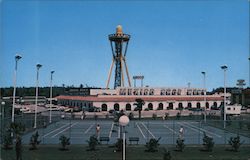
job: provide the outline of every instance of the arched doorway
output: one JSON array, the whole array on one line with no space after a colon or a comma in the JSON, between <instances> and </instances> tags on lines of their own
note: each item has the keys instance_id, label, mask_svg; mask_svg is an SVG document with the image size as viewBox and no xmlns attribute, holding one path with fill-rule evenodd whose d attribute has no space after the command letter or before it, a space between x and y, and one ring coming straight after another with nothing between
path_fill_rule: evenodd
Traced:
<instances>
[{"instance_id":1,"label":"arched doorway","mask_svg":"<svg viewBox=\"0 0 250 160\"><path fill-rule=\"evenodd\" d=\"M178 104L178 109L182 110L183 108L183 104L181 103Z\"/></svg>"},{"instance_id":2,"label":"arched doorway","mask_svg":"<svg viewBox=\"0 0 250 160\"><path fill-rule=\"evenodd\" d=\"M206 103L206 109L210 108L209 107L209 103L207 101Z\"/></svg>"},{"instance_id":3,"label":"arched doorway","mask_svg":"<svg viewBox=\"0 0 250 160\"><path fill-rule=\"evenodd\" d=\"M103 111L107 111L107 104L102 104L101 107L102 112Z\"/></svg>"},{"instance_id":4,"label":"arched doorway","mask_svg":"<svg viewBox=\"0 0 250 160\"><path fill-rule=\"evenodd\" d=\"M158 110L163 110L163 103L159 103L158 106Z\"/></svg>"},{"instance_id":5,"label":"arched doorway","mask_svg":"<svg viewBox=\"0 0 250 160\"><path fill-rule=\"evenodd\" d=\"M173 108L173 103L172 102L168 104L170 105L167 107L167 110L172 110Z\"/></svg>"},{"instance_id":6,"label":"arched doorway","mask_svg":"<svg viewBox=\"0 0 250 160\"><path fill-rule=\"evenodd\" d=\"M199 110L201 107L201 106L200 102L199 103L198 101L196 106Z\"/></svg>"},{"instance_id":7,"label":"arched doorway","mask_svg":"<svg viewBox=\"0 0 250 160\"><path fill-rule=\"evenodd\" d=\"M148 109L151 110L153 110L153 104L151 103L148 104Z\"/></svg>"},{"instance_id":8,"label":"arched doorway","mask_svg":"<svg viewBox=\"0 0 250 160\"><path fill-rule=\"evenodd\" d=\"M115 111L119 111L119 104L117 103L114 104L114 109Z\"/></svg>"},{"instance_id":9,"label":"arched doorway","mask_svg":"<svg viewBox=\"0 0 250 160\"><path fill-rule=\"evenodd\" d=\"M129 104L126 104L126 111L131 111L131 104L127 103Z\"/></svg>"}]
</instances>

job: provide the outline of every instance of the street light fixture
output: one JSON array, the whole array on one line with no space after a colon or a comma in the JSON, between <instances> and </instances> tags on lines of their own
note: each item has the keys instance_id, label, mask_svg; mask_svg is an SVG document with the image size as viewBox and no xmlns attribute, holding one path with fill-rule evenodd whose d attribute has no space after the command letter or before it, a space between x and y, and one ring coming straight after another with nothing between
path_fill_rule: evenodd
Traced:
<instances>
[{"instance_id":1,"label":"street light fixture","mask_svg":"<svg viewBox=\"0 0 250 160\"><path fill-rule=\"evenodd\" d=\"M224 70L224 130L226 127L226 71L228 67L225 65L224 65L220 67L222 68L220 69Z\"/></svg>"},{"instance_id":2,"label":"street light fixture","mask_svg":"<svg viewBox=\"0 0 250 160\"><path fill-rule=\"evenodd\" d=\"M13 95L12 110L12 118L11 120L14 124L14 117L15 103L16 90L16 86L17 72L17 66L18 62L22 57L20 55L16 54L15 59L15 63L14 78L14 86Z\"/></svg>"},{"instance_id":3,"label":"street light fixture","mask_svg":"<svg viewBox=\"0 0 250 160\"><path fill-rule=\"evenodd\" d=\"M125 129L124 129L127 124L128 126L129 120L129 118L125 115L121 116L119 119L119 123L123 128L123 160L125 160L125 154L126 156L125 149Z\"/></svg>"},{"instance_id":4,"label":"street light fixture","mask_svg":"<svg viewBox=\"0 0 250 160\"><path fill-rule=\"evenodd\" d=\"M42 65L38 63L36 66L37 70L36 83L36 90L35 105L35 117L34 128L38 127L37 126L37 107L38 103L37 105L38 97L38 92L39 78L39 70L42 66Z\"/></svg>"},{"instance_id":5,"label":"street light fixture","mask_svg":"<svg viewBox=\"0 0 250 160\"><path fill-rule=\"evenodd\" d=\"M206 72L202 71L204 72L200 72L203 74L203 80L204 84L203 82L204 86L203 85L204 88L204 107L205 105L204 110L204 121L206 124L206 113L207 115L206 110Z\"/></svg>"},{"instance_id":6,"label":"street light fixture","mask_svg":"<svg viewBox=\"0 0 250 160\"><path fill-rule=\"evenodd\" d=\"M52 91L52 85L53 73L56 71L51 71L50 84L50 116L49 123L53 122L52 121L51 116L51 114L52 110L51 112L52 106L52 96L53 98Z\"/></svg>"}]
</instances>

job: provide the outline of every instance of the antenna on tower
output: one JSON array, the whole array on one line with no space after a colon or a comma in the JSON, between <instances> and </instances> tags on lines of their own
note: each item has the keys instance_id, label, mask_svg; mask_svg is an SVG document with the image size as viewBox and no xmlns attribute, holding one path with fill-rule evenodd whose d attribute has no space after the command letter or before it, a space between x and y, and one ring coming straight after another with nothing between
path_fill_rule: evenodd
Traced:
<instances>
[{"instance_id":1,"label":"antenna on tower","mask_svg":"<svg viewBox=\"0 0 250 160\"><path fill-rule=\"evenodd\" d=\"M131 84L128 69L126 62L126 56L128 45L130 39L130 35L126 34L123 33L121 24L116 27L116 33L114 34L110 34L109 37L112 53L112 61L109 72L108 77L108 79L106 85L106 89L107 87L108 89L111 76L112 70L115 63L116 68L115 69L115 75L114 88L122 86L124 86L124 75L123 71L125 67L128 83L129 87L131 87Z\"/></svg>"}]
</instances>

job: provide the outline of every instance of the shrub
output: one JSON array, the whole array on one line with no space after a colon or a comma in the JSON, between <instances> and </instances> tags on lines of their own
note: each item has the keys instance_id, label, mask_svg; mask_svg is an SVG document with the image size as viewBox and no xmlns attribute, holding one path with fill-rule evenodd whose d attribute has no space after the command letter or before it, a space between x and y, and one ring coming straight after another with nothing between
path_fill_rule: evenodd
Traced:
<instances>
[{"instance_id":1,"label":"shrub","mask_svg":"<svg viewBox=\"0 0 250 160\"><path fill-rule=\"evenodd\" d=\"M93 136L90 136L89 141L88 139L87 143L88 141L89 151L93 151L96 150L96 147L98 143L98 140L96 136L95 135L91 135Z\"/></svg>"},{"instance_id":2,"label":"shrub","mask_svg":"<svg viewBox=\"0 0 250 160\"><path fill-rule=\"evenodd\" d=\"M31 146L30 150L34 150L37 149L37 145L39 145L41 141L38 140L39 135L37 130L36 133L32 135L30 139L30 143L29 143Z\"/></svg>"},{"instance_id":3,"label":"shrub","mask_svg":"<svg viewBox=\"0 0 250 160\"><path fill-rule=\"evenodd\" d=\"M68 145L70 145L70 138L65 137L67 136L62 135L62 137L61 135L59 139L61 142L61 146L62 146L61 150L67 150L66 147Z\"/></svg>"},{"instance_id":4,"label":"shrub","mask_svg":"<svg viewBox=\"0 0 250 160\"><path fill-rule=\"evenodd\" d=\"M165 120L167 120L169 116L169 113L165 113Z\"/></svg>"},{"instance_id":5,"label":"shrub","mask_svg":"<svg viewBox=\"0 0 250 160\"><path fill-rule=\"evenodd\" d=\"M149 111L149 108L145 108L144 111Z\"/></svg>"},{"instance_id":6,"label":"shrub","mask_svg":"<svg viewBox=\"0 0 250 160\"><path fill-rule=\"evenodd\" d=\"M176 115L176 119L179 120L181 116L181 113L179 111Z\"/></svg>"},{"instance_id":7,"label":"shrub","mask_svg":"<svg viewBox=\"0 0 250 160\"><path fill-rule=\"evenodd\" d=\"M7 150L10 149L12 149L13 139L11 135L11 132L9 128L5 133L3 137L3 148Z\"/></svg>"},{"instance_id":8,"label":"shrub","mask_svg":"<svg viewBox=\"0 0 250 160\"><path fill-rule=\"evenodd\" d=\"M161 138L161 137L156 140L155 138L151 138L149 141L150 142L147 142L145 146L147 149L144 151L149 152L154 152L158 151L158 147L160 144L159 145L159 141Z\"/></svg>"},{"instance_id":9,"label":"shrub","mask_svg":"<svg viewBox=\"0 0 250 160\"><path fill-rule=\"evenodd\" d=\"M170 151L164 148L163 159L164 160L171 160L172 158Z\"/></svg>"},{"instance_id":10,"label":"shrub","mask_svg":"<svg viewBox=\"0 0 250 160\"><path fill-rule=\"evenodd\" d=\"M120 152L121 150L122 152L123 143L123 139L122 138L118 138L116 143L115 144L116 151Z\"/></svg>"},{"instance_id":11,"label":"shrub","mask_svg":"<svg viewBox=\"0 0 250 160\"><path fill-rule=\"evenodd\" d=\"M207 136L205 132L202 133L204 134L203 141L204 151L209 151L210 153L213 149L214 145L213 138L208 136Z\"/></svg>"},{"instance_id":12,"label":"shrub","mask_svg":"<svg viewBox=\"0 0 250 160\"><path fill-rule=\"evenodd\" d=\"M132 112L130 112L128 118L129 116L130 121L131 120L135 117L134 116Z\"/></svg>"},{"instance_id":13,"label":"shrub","mask_svg":"<svg viewBox=\"0 0 250 160\"><path fill-rule=\"evenodd\" d=\"M152 115L152 119L155 120L156 120L157 116L154 112Z\"/></svg>"},{"instance_id":14,"label":"shrub","mask_svg":"<svg viewBox=\"0 0 250 160\"><path fill-rule=\"evenodd\" d=\"M233 151L238 152L239 148L239 147L244 143L240 141L240 136L238 135L235 137L230 137L230 140L228 141L229 143L229 145L231 145L233 149Z\"/></svg>"},{"instance_id":15,"label":"shrub","mask_svg":"<svg viewBox=\"0 0 250 160\"><path fill-rule=\"evenodd\" d=\"M184 139L178 138L176 141L176 150L182 152L185 146L184 141Z\"/></svg>"}]
</instances>

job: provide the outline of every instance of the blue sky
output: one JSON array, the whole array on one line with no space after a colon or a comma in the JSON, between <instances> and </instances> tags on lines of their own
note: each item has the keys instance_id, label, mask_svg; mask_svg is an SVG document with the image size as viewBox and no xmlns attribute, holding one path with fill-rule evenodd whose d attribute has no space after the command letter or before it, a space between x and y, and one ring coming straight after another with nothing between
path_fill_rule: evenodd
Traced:
<instances>
[{"instance_id":1,"label":"blue sky","mask_svg":"<svg viewBox=\"0 0 250 160\"><path fill-rule=\"evenodd\" d=\"M117 25L121 23L124 32L131 35L127 56L127 60L130 76L137 75L145 75L144 84L156 87L186 87L189 81L192 87L203 87L203 81L201 71L206 71L207 75L206 81L208 90L223 86L223 72L219 67L224 64L228 65L227 78L227 85L233 87L238 79L245 79L248 86L249 66L249 0L184 0L152 1L148 0L134 1L90 1L48 0L44 1L20 0L1 0L1 25L0 86L13 86L14 58L16 53L20 53L23 57L18 64L17 86L35 86L36 72L35 64L39 62L43 65L40 71L40 86L49 86L50 71L55 69L54 84L59 86L63 84L78 86L82 84L90 86L105 87L109 69L112 60L110 44L108 40L108 34L114 33ZM109 87L113 87L113 76Z\"/></svg>"}]
</instances>

